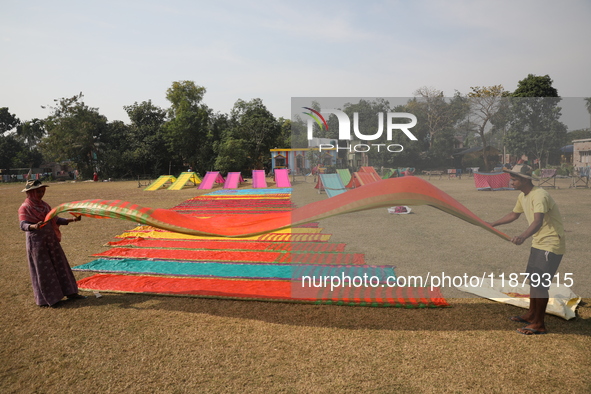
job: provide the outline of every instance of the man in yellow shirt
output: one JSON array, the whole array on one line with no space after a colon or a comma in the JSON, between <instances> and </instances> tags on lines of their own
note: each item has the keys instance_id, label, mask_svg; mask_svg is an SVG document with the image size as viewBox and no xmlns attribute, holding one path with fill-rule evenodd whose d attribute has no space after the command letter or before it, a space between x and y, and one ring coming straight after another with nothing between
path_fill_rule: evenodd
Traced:
<instances>
[{"instance_id":1,"label":"man in yellow shirt","mask_svg":"<svg viewBox=\"0 0 591 394\"><path fill-rule=\"evenodd\" d=\"M525 327L516 330L520 333L526 335L546 334L546 329L544 320L549 294L548 290L565 251L565 239L562 218L557 206L551 196L544 189L533 186L532 168L526 165L517 165L511 170L503 170L511 175L511 184L514 189L521 191L513 211L491 224L493 227L513 222L524 213L529 225L525 231L519 235L512 238L511 242L520 246L528 237L533 236L529 260L526 271L529 275L530 283L530 306L528 311L525 315L510 317L512 321L527 323Z\"/></svg>"}]
</instances>

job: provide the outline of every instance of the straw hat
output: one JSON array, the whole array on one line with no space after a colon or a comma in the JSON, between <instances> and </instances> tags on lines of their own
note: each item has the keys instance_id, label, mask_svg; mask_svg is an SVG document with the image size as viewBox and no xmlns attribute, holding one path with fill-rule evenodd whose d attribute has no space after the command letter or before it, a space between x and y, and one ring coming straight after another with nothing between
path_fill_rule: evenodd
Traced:
<instances>
[{"instance_id":1,"label":"straw hat","mask_svg":"<svg viewBox=\"0 0 591 394\"><path fill-rule=\"evenodd\" d=\"M29 191L43 187L49 187L48 185L44 185L40 180L28 180L26 184L24 189L20 192L25 192Z\"/></svg>"},{"instance_id":2,"label":"straw hat","mask_svg":"<svg viewBox=\"0 0 591 394\"><path fill-rule=\"evenodd\" d=\"M533 170L530 166L523 164L519 164L514 166L511 170L505 169L503 169L504 172L527 179L534 180L538 180L532 176Z\"/></svg>"}]
</instances>

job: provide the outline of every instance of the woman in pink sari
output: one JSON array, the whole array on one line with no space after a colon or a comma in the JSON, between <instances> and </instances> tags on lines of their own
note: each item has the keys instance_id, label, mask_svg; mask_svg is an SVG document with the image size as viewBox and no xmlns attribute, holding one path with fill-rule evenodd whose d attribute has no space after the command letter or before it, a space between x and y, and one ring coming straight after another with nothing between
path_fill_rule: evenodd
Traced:
<instances>
[{"instance_id":1,"label":"woman in pink sari","mask_svg":"<svg viewBox=\"0 0 591 394\"><path fill-rule=\"evenodd\" d=\"M26 247L33 290L36 304L42 307L56 307L63 297L70 299L82 299L87 297L79 295L77 284L64 252L60 244L61 236L59 225L66 225L74 221L79 221L81 217L68 219L56 217L49 222L43 225L44 218L51 208L46 202L42 201L47 185L43 185L40 180L29 180L22 192L26 192L27 197L19 209L19 219L21 229L26 232Z\"/></svg>"}]
</instances>

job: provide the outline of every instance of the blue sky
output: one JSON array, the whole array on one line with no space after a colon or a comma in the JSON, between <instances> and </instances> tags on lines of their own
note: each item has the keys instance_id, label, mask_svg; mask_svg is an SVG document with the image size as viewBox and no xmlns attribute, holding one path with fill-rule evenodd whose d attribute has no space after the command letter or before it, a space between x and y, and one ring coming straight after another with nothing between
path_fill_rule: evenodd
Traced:
<instances>
[{"instance_id":1,"label":"blue sky","mask_svg":"<svg viewBox=\"0 0 591 394\"><path fill-rule=\"evenodd\" d=\"M148 100L167 109L166 91L174 81L191 80L207 89L204 102L216 112L229 113L237 99L260 98L275 116L290 117L290 97L411 97L418 88L425 86L441 90L450 97L456 90L466 95L472 86L502 85L508 90L515 90L518 81L529 74L550 75L561 97L591 97L591 84L589 38L591 34L591 2L587 0L485 1L206 1L23 1L1 0L0 23L0 107L5 107L22 120L46 117L50 112L40 106L53 104L53 99L84 93L86 104L97 109L110 120L129 121L122 106Z\"/></svg>"}]
</instances>

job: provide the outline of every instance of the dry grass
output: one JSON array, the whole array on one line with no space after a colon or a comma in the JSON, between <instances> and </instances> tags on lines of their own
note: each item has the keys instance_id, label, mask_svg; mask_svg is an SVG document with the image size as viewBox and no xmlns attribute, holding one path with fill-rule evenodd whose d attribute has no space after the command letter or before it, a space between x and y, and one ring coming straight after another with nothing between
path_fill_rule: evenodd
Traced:
<instances>
[{"instance_id":1,"label":"dry grass","mask_svg":"<svg viewBox=\"0 0 591 394\"><path fill-rule=\"evenodd\" d=\"M579 308L576 320L566 321L549 315L547 322L550 335L531 337L519 335L507 317L522 312L517 308L477 298L449 298L452 308L421 310L325 306L115 294L71 303L52 311L34 306L25 257L24 234L18 229L17 210L24 197L20 186L2 185L0 191L2 232L4 236L0 283L0 387L2 392L424 392L589 392L591 388L591 309L588 303ZM348 243L348 251L364 252L370 264L394 264L401 275L443 272L453 274L492 272L522 272L529 248L515 246L489 233L429 207L415 207L411 215L388 215L383 209L328 219L320 223L335 241ZM588 241L591 237L591 190L571 190L564 181L560 189L551 191L565 219L569 244L560 271L574 273L576 293L589 297L591 272ZM133 182L101 183L52 184L45 197L51 205L88 198L123 199L147 206L167 208L196 195L196 190L144 192ZM86 219L63 229L63 245L72 266L93 260L89 255L105 249L102 245L133 226L123 221ZM431 181L486 220L494 220L514 207L516 192L476 192L471 179ZM296 183L294 197L298 205L327 197L317 194L310 183ZM502 229L511 235L525 226L524 220ZM466 296L451 289L443 289L447 297Z\"/></svg>"}]
</instances>

